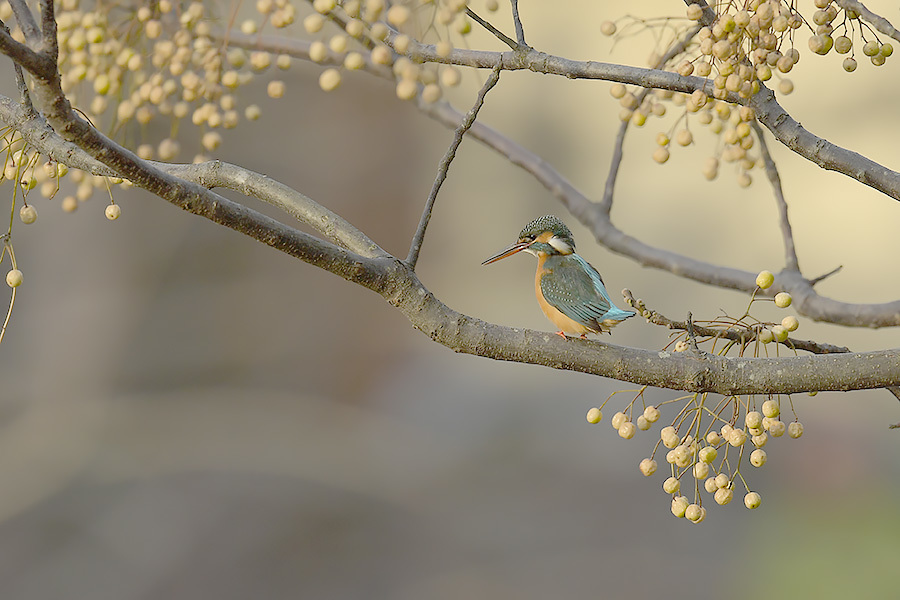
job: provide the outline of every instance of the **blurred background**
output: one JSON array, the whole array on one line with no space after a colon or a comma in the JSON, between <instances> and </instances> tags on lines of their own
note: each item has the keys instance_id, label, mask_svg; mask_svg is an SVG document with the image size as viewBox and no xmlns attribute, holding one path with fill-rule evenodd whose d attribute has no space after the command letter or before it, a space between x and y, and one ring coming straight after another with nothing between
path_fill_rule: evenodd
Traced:
<instances>
[{"instance_id":1,"label":"blurred background","mask_svg":"<svg viewBox=\"0 0 900 600\"><path fill-rule=\"evenodd\" d=\"M769 443L769 464L746 475L763 502L756 511L708 502L707 520L697 526L671 516L662 473L645 479L636 468L656 440L659 426L626 442L608 424L628 394L613 398L600 425L588 425L585 412L628 384L590 376L458 355L422 336L380 297L138 191L115 191L123 217L107 222L99 194L69 215L53 200L36 199L39 222L14 228L14 243L24 278L0 356L0 596L7 599L388 598L408 599L595 597L791 598L895 598L900 544L898 433L886 427L900 420L898 402L886 390L792 398L806 434ZM263 106L261 121L228 132L216 157L268 174L344 216L394 254L404 256L451 133L396 98L391 85L363 74L346 75L340 90L326 95L316 85L320 67L294 63L283 100L265 98L265 74L241 101ZM645 269L600 247L531 177L471 140L466 140L438 200L417 271L425 284L450 307L486 321L551 331L533 298L533 258L521 256L484 268L480 262L512 241L530 218L553 212L568 221L582 255L600 269L614 297L623 286L672 318L740 314L748 298ZM783 268L775 202L761 171L750 189L740 189L726 165L712 184L699 174L717 139L695 128L695 147L675 150L665 166L651 161L655 136L677 117L671 114L629 134L613 215L621 229L655 245L749 271ZM773 143L790 207L802 269L811 278L843 264L843 271L818 285L819 292L844 301L879 302L900 298L894 262L900 250L898 203L842 176L826 172ZM620 110L605 84L524 73L503 73L480 118L549 161L586 194L600 199ZM895 61L845 75L836 56L812 57L801 34L802 61L791 77L797 90L780 101L809 130L896 169L897 81ZM613 41L599 35L599 22L622 16L607 3L519 3L529 44L567 58L647 64L649 35ZM897 330L855 330L801 320L797 336L866 350L899 346ZM634 318L614 330L613 343L648 348L664 346L667 333ZM467 74L449 99L465 112L486 74ZM642 2L631 9L637 17L682 16L680 2ZM501 49L494 41L475 32L472 47ZM504 7L495 18L501 30L513 31ZM673 398L676 392L651 391L652 403ZM168 133L162 126L147 133L156 142ZM186 157L200 147L182 136ZM892 18L887 2L869 7Z\"/></svg>"}]
</instances>

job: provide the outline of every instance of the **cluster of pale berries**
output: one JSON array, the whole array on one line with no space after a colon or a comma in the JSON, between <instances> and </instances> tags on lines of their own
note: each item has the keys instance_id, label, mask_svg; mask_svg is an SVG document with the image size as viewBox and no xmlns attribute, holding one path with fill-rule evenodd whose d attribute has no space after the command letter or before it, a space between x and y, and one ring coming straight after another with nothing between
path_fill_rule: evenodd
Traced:
<instances>
[{"instance_id":1,"label":"cluster of pale berries","mask_svg":"<svg viewBox=\"0 0 900 600\"><path fill-rule=\"evenodd\" d=\"M668 113L664 101L671 101L676 107L684 107L684 115L667 131L658 132L656 139L657 146L652 155L653 160L661 164L668 161L673 140L678 146L686 147L694 144L694 136L689 126L694 119L715 134L720 136L723 142L716 155L706 158L701 172L708 181L717 178L721 162L736 164L737 168L737 183L744 188L752 184L752 178L749 171L761 163L761 158L749 151L756 145L752 125L756 114L751 107L734 105L722 100L714 100L701 90L688 94L677 93L666 90L657 90L650 94L643 94L638 90L630 90L622 84L614 84L610 89L610 94L619 101L621 108L620 119L642 127L649 116L663 117Z\"/></svg>"},{"instance_id":2,"label":"cluster of pale berries","mask_svg":"<svg viewBox=\"0 0 900 600\"><path fill-rule=\"evenodd\" d=\"M856 70L858 64L855 58L854 43L855 33L858 29L862 44L862 53L869 58L872 64L880 67L893 52L893 46L889 43L881 43L877 38L872 30L863 24L856 12L851 9L844 9L835 5L829 0L815 0L815 5L818 9L813 16L813 21L816 26L816 34L809 38L808 44L811 51L820 55L828 54L833 48L838 54L851 54L843 60L842 65L845 71L852 72ZM838 26L842 34L835 36L836 31L833 24L838 16L843 11L845 17ZM874 39L865 40L865 34L867 29ZM853 26L854 21L858 23L858 27Z\"/></svg>"},{"instance_id":3,"label":"cluster of pale berries","mask_svg":"<svg viewBox=\"0 0 900 600\"><path fill-rule=\"evenodd\" d=\"M314 63L338 65L326 69L320 74L319 85L325 91L333 91L342 83L343 71L353 71L368 67L389 68L396 81L396 95L405 101L418 98L427 103L437 102L443 96L443 89L458 86L462 76L457 68L449 65L421 64L414 59L416 41L410 32L422 29L435 32L441 30L464 36L472 32L471 22L465 12L469 0L439 0L432 2L394 2L389 5L385 0L313 0L314 11L302 21L307 34L320 36L310 46L309 56ZM448 38L436 40L435 46L438 56L448 57L455 47ZM486 7L490 12L498 9L497 0L487 0ZM343 27L336 32L325 28L329 20Z\"/></svg>"},{"instance_id":4,"label":"cluster of pale berries","mask_svg":"<svg viewBox=\"0 0 900 600\"><path fill-rule=\"evenodd\" d=\"M698 523L705 519L707 513L698 490L702 486L718 505L728 505L733 499L736 479L740 479L746 490L743 500L746 507L752 510L760 506L761 494L748 488L739 470L746 446L753 446L747 461L755 468L762 467L767 461L767 454L764 448L771 437L781 437L786 433L795 440L803 434L803 426L798 420L786 425L780 418L780 406L777 400L767 400L762 404L761 411L747 410L742 427L737 426L737 410L733 422L723 422L718 431L709 426L705 436L696 438L691 433L681 436L674 424L660 429L660 442L668 450L665 459L671 466L671 475L663 483L663 490L672 496L671 509L674 516ZM624 412L617 412L610 422L624 440L633 438L638 430L648 430L660 417L660 410L654 406L647 406L634 423ZM652 455L639 463L639 471L648 477L657 472L658 464ZM684 479L692 480L697 491L693 503L681 492ZM587 421L593 424L599 423L603 416L600 408L591 408L587 414ZM738 457L729 461L729 452L738 452ZM691 429L699 432L701 423L697 422ZM699 415L703 408L696 408Z\"/></svg>"},{"instance_id":5,"label":"cluster of pale berries","mask_svg":"<svg viewBox=\"0 0 900 600\"><path fill-rule=\"evenodd\" d=\"M772 323L757 323L753 328L760 342L767 344L774 342L786 342L790 333L799 329L799 321L796 316L788 315L781 320L780 324ZM774 284L774 276L770 271L764 270L757 275L756 282L759 290L766 290ZM787 292L778 292L773 299L774 304L779 308L788 308L792 303L792 295ZM679 352L686 351L689 347L687 340L679 340L674 346L674 351ZM760 300L754 295L753 301Z\"/></svg>"},{"instance_id":6,"label":"cluster of pale berries","mask_svg":"<svg viewBox=\"0 0 900 600\"><path fill-rule=\"evenodd\" d=\"M87 10L75 0L63 0L57 13L60 70L63 88L73 105L80 107L92 123L102 129L129 137L158 117L171 119L173 134L185 118L201 129L200 145L204 151L214 151L222 142L221 130L235 128L242 119L257 120L262 113L258 105L248 105L240 112L233 91L253 80L255 74L265 71L274 63L281 69L290 68L290 58L286 55L273 56L266 52L247 52L239 48L225 51L223 44L213 38L213 27L202 2L195 1L184 4L170 0L138 5L121 23L113 23L105 6ZM151 144L139 138L135 153L146 159L173 160L181 153L181 145L173 136ZM293 22L295 8L286 0L259 0L257 9L264 12L265 21L283 28ZM285 87L283 81L271 80L266 88L271 97L282 97ZM0 5L0 16L5 20L10 9L6 1Z\"/></svg>"},{"instance_id":7,"label":"cluster of pale berries","mask_svg":"<svg viewBox=\"0 0 900 600\"><path fill-rule=\"evenodd\" d=\"M29 205L28 201L36 194L48 199L55 198L61 190L62 185L66 179L72 182L74 192L65 194L61 202L61 208L66 212L75 212L80 204L90 199L96 189L102 189L111 195L111 186L116 185L127 188L132 184L120 178L96 176L77 169L71 170L65 165L51 160L42 160L41 155L24 147L23 141L13 132L9 132L0 138L0 146L9 150L3 154L5 161L0 172L0 183L7 181L18 183L23 197L23 205L19 212L20 220L25 224L33 224L37 219L37 211L33 203ZM119 205L112 202L104 209L108 219L115 220L122 214Z\"/></svg>"},{"instance_id":8,"label":"cluster of pale berries","mask_svg":"<svg viewBox=\"0 0 900 600\"><path fill-rule=\"evenodd\" d=\"M790 315L783 318L780 324L764 325L758 331L758 338L762 343L767 344L774 341L783 342L787 340L789 333L795 331L799 326L799 321L795 316ZM768 289L774 282L774 276L770 271L764 270L757 275L756 283L760 290ZM774 304L780 308L786 308L790 306L792 302L792 296L787 292L778 292L774 298Z\"/></svg>"}]
</instances>

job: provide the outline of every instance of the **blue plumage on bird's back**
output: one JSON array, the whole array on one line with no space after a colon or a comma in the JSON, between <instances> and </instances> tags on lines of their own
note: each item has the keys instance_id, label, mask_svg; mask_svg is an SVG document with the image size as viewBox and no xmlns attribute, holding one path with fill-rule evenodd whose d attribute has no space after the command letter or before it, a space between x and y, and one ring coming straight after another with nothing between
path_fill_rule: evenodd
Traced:
<instances>
[{"instance_id":1,"label":"blue plumage on bird's back","mask_svg":"<svg viewBox=\"0 0 900 600\"><path fill-rule=\"evenodd\" d=\"M548 304L589 331L597 333L607 331L619 322L634 315L634 312L620 309L614 305L607 292L601 276L587 261L574 253L566 255L549 255L541 262L539 271L541 295Z\"/></svg>"}]
</instances>

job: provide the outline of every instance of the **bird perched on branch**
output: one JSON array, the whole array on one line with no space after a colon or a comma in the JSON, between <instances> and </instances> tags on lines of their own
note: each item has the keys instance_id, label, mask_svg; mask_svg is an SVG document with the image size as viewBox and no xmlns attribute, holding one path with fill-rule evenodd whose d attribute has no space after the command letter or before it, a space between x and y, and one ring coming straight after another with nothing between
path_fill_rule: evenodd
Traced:
<instances>
[{"instance_id":1,"label":"bird perched on branch","mask_svg":"<svg viewBox=\"0 0 900 600\"><path fill-rule=\"evenodd\" d=\"M635 315L634 311L620 309L614 305L597 270L575 252L575 244L571 232L563 222L554 216L548 215L534 220L524 227L515 243L482 263L487 265L522 251L526 251L539 259L535 279L535 291L539 305L549 320L561 330L556 333L565 338L567 333L580 335L583 339L589 333L609 332L616 324Z\"/></svg>"}]
</instances>

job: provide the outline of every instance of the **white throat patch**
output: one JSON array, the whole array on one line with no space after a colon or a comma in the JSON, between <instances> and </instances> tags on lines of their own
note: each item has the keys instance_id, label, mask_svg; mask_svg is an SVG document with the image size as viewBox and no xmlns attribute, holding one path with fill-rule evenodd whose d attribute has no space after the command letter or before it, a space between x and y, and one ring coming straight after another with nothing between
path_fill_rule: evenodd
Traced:
<instances>
[{"instance_id":1,"label":"white throat patch","mask_svg":"<svg viewBox=\"0 0 900 600\"><path fill-rule=\"evenodd\" d=\"M563 239L557 236L553 236L547 241L550 245L562 254L566 255L574 253L574 248L567 242Z\"/></svg>"}]
</instances>

